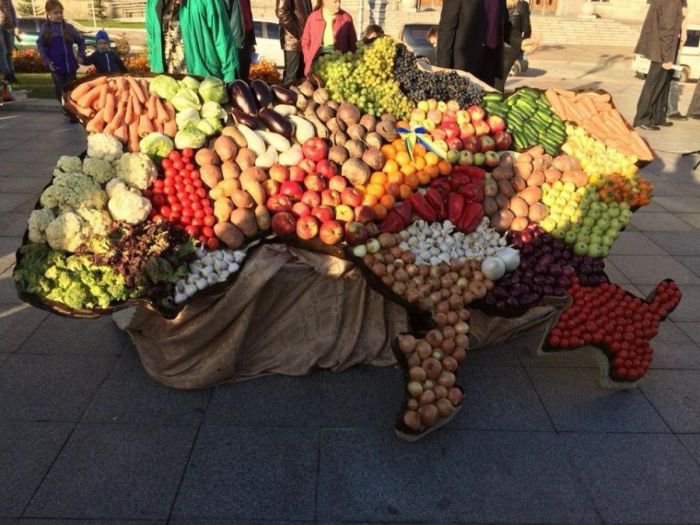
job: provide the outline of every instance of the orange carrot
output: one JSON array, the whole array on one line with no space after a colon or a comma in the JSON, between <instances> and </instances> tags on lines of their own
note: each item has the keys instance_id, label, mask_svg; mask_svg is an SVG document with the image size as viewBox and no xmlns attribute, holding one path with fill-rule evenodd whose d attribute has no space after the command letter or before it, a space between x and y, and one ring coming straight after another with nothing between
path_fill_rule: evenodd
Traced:
<instances>
[{"instance_id":1,"label":"orange carrot","mask_svg":"<svg viewBox=\"0 0 700 525\"><path fill-rule=\"evenodd\" d=\"M138 133L139 137L143 137L154 131L154 128L152 123L146 114L141 114L139 118Z\"/></svg>"},{"instance_id":2,"label":"orange carrot","mask_svg":"<svg viewBox=\"0 0 700 525\"><path fill-rule=\"evenodd\" d=\"M623 134L625 133L629 133L629 129L626 124L617 110L610 110L605 114L607 119L610 120L611 124L617 129L619 133Z\"/></svg>"},{"instance_id":3,"label":"orange carrot","mask_svg":"<svg viewBox=\"0 0 700 525\"><path fill-rule=\"evenodd\" d=\"M561 119L564 112L563 107L559 98L559 97L555 91L551 89L547 89L545 92L545 95L553 110L555 114L557 114Z\"/></svg>"},{"instance_id":4,"label":"orange carrot","mask_svg":"<svg viewBox=\"0 0 700 525\"><path fill-rule=\"evenodd\" d=\"M102 109L105 107L108 91L108 85L106 84L102 84L100 88L100 95L98 101L98 109Z\"/></svg>"},{"instance_id":5,"label":"orange carrot","mask_svg":"<svg viewBox=\"0 0 700 525\"><path fill-rule=\"evenodd\" d=\"M126 104L121 102L120 102L115 116L113 120L109 123L113 130L116 130L124 124L125 115L126 111Z\"/></svg>"},{"instance_id":6,"label":"orange carrot","mask_svg":"<svg viewBox=\"0 0 700 525\"><path fill-rule=\"evenodd\" d=\"M156 132L162 133L164 132L164 128L162 123L157 120L154 120L153 123L154 128Z\"/></svg>"},{"instance_id":7,"label":"orange carrot","mask_svg":"<svg viewBox=\"0 0 700 525\"><path fill-rule=\"evenodd\" d=\"M590 116L594 116L598 114L598 112L595 107L595 106L591 97L585 97L580 101L579 105L584 107L586 111L586 113Z\"/></svg>"},{"instance_id":8,"label":"orange carrot","mask_svg":"<svg viewBox=\"0 0 700 525\"><path fill-rule=\"evenodd\" d=\"M575 98L576 94L574 91L563 89L557 88L557 93L562 97L568 98L571 99Z\"/></svg>"},{"instance_id":9,"label":"orange carrot","mask_svg":"<svg viewBox=\"0 0 700 525\"><path fill-rule=\"evenodd\" d=\"M130 96L127 101L125 115L124 120L127 126L131 124L134 120L133 105L134 96Z\"/></svg>"},{"instance_id":10,"label":"orange carrot","mask_svg":"<svg viewBox=\"0 0 700 525\"><path fill-rule=\"evenodd\" d=\"M100 86L95 86L77 100L77 105L84 108L90 107L93 102L98 99L100 95Z\"/></svg>"},{"instance_id":11,"label":"orange carrot","mask_svg":"<svg viewBox=\"0 0 700 525\"><path fill-rule=\"evenodd\" d=\"M163 133L168 136L172 138L174 138L177 132L177 126L175 120L167 120L163 125Z\"/></svg>"},{"instance_id":12,"label":"orange carrot","mask_svg":"<svg viewBox=\"0 0 700 525\"><path fill-rule=\"evenodd\" d=\"M613 108L609 102L602 102L594 101L594 105L597 112L600 113L604 113Z\"/></svg>"},{"instance_id":13,"label":"orange carrot","mask_svg":"<svg viewBox=\"0 0 700 525\"><path fill-rule=\"evenodd\" d=\"M91 120L87 123L86 127L86 131L90 133L102 133L105 124L103 116L104 109L100 109Z\"/></svg>"},{"instance_id":14,"label":"orange carrot","mask_svg":"<svg viewBox=\"0 0 700 525\"><path fill-rule=\"evenodd\" d=\"M132 98L132 99L134 115L137 121L142 113L143 113L143 107L141 103L137 98L133 97Z\"/></svg>"},{"instance_id":15,"label":"orange carrot","mask_svg":"<svg viewBox=\"0 0 700 525\"><path fill-rule=\"evenodd\" d=\"M139 101L141 103L146 103L146 96L141 86L135 79L131 77L127 77L130 87L130 89Z\"/></svg>"},{"instance_id":16,"label":"orange carrot","mask_svg":"<svg viewBox=\"0 0 700 525\"><path fill-rule=\"evenodd\" d=\"M128 81L122 76L119 77L118 76L116 80L117 84L117 88L119 92L123 92L128 90Z\"/></svg>"},{"instance_id":17,"label":"orange carrot","mask_svg":"<svg viewBox=\"0 0 700 525\"><path fill-rule=\"evenodd\" d=\"M107 94L104 109L104 120L108 123L114 118L116 110L116 102L115 95L111 93Z\"/></svg>"},{"instance_id":18,"label":"orange carrot","mask_svg":"<svg viewBox=\"0 0 700 525\"><path fill-rule=\"evenodd\" d=\"M78 101L81 97L87 93L93 88L107 83L107 77L102 76L82 83L74 89L71 93L70 98L74 101Z\"/></svg>"},{"instance_id":19,"label":"orange carrot","mask_svg":"<svg viewBox=\"0 0 700 525\"><path fill-rule=\"evenodd\" d=\"M654 156L646 141L639 135L639 133L633 130L630 134L633 141L636 146L635 150L639 152L638 158L642 160L652 160Z\"/></svg>"},{"instance_id":20,"label":"orange carrot","mask_svg":"<svg viewBox=\"0 0 700 525\"><path fill-rule=\"evenodd\" d=\"M130 151L135 152L139 151L139 143L138 124L135 122L128 126L128 143Z\"/></svg>"},{"instance_id":21,"label":"orange carrot","mask_svg":"<svg viewBox=\"0 0 700 525\"><path fill-rule=\"evenodd\" d=\"M168 102L164 102L163 105L167 113L170 120L174 120L176 115L175 108Z\"/></svg>"},{"instance_id":22,"label":"orange carrot","mask_svg":"<svg viewBox=\"0 0 700 525\"><path fill-rule=\"evenodd\" d=\"M121 90L119 93L119 99L120 103L128 103L129 93L128 87L127 89Z\"/></svg>"},{"instance_id":23,"label":"orange carrot","mask_svg":"<svg viewBox=\"0 0 700 525\"><path fill-rule=\"evenodd\" d=\"M115 129L114 135L118 138L123 142L127 142L129 137L128 134L128 128L126 124L122 124L122 125Z\"/></svg>"},{"instance_id":24,"label":"orange carrot","mask_svg":"<svg viewBox=\"0 0 700 525\"><path fill-rule=\"evenodd\" d=\"M157 95L151 94L147 102L147 115L149 119L154 120L157 118L157 109L156 105Z\"/></svg>"},{"instance_id":25,"label":"orange carrot","mask_svg":"<svg viewBox=\"0 0 700 525\"><path fill-rule=\"evenodd\" d=\"M157 98L155 103L156 105L157 116L156 118L158 122L163 123L170 119L167 111L161 101Z\"/></svg>"}]
</instances>

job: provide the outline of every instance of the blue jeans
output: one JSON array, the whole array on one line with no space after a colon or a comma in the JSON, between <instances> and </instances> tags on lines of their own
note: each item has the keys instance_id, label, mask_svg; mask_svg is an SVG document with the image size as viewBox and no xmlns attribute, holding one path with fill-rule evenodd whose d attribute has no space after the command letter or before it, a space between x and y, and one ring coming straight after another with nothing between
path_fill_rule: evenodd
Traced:
<instances>
[{"instance_id":1,"label":"blue jeans","mask_svg":"<svg viewBox=\"0 0 700 525\"><path fill-rule=\"evenodd\" d=\"M62 93L64 86L76 80L76 73L64 74L53 72L52 77L54 83L55 89L55 95L60 103L62 99Z\"/></svg>"},{"instance_id":2,"label":"blue jeans","mask_svg":"<svg viewBox=\"0 0 700 525\"><path fill-rule=\"evenodd\" d=\"M12 64L12 54L14 43L14 35L10 30L4 29L0 29L0 73L11 79L14 77L14 70Z\"/></svg>"}]
</instances>

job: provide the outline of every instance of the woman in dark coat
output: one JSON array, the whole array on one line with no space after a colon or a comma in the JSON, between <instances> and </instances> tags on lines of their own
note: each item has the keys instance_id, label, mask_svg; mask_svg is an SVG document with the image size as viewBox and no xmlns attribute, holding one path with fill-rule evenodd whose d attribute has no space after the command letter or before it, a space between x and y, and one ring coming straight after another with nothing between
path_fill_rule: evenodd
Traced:
<instances>
[{"instance_id":1,"label":"woman in dark coat","mask_svg":"<svg viewBox=\"0 0 700 525\"><path fill-rule=\"evenodd\" d=\"M467 71L488 84L494 87L496 78L500 76L503 66L503 56L506 13L506 0L444 0L438 30L437 66Z\"/></svg>"},{"instance_id":2,"label":"woman in dark coat","mask_svg":"<svg viewBox=\"0 0 700 525\"><path fill-rule=\"evenodd\" d=\"M507 0L508 13L505 28L505 43L502 76L496 80L496 88L500 91L504 91L505 83L515 62L522 54L522 43L524 39L530 38L531 34L530 13L528 4L522 0Z\"/></svg>"},{"instance_id":3,"label":"woman in dark coat","mask_svg":"<svg viewBox=\"0 0 700 525\"><path fill-rule=\"evenodd\" d=\"M666 126L672 124L666 118L668 96L670 84L673 72L672 68L682 28L682 0L651 0L635 52L644 56L650 60L651 64L638 102L634 125L646 130L658 130L660 125Z\"/></svg>"},{"instance_id":4,"label":"woman in dark coat","mask_svg":"<svg viewBox=\"0 0 700 525\"><path fill-rule=\"evenodd\" d=\"M303 77L304 64L302 55L301 40L308 17L312 10L311 0L276 0L276 13L280 23L281 30L280 35L285 64L283 84L287 87Z\"/></svg>"}]
</instances>

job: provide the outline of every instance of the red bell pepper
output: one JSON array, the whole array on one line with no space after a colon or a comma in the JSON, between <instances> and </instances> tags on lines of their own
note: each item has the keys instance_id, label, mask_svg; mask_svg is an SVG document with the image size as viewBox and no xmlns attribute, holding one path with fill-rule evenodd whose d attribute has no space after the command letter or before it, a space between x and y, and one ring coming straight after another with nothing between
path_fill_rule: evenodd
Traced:
<instances>
[{"instance_id":1,"label":"red bell pepper","mask_svg":"<svg viewBox=\"0 0 700 525\"><path fill-rule=\"evenodd\" d=\"M431 183L431 188L436 189L442 193L449 194L451 190L450 180L446 177L440 177L435 179Z\"/></svg>"},{"instance_id":2,"label":"red bell pepper","mask_svg":"<svg viewBox=\"0 0 700 525\"><path fill-rule=\"evenodd\" d=\"M448 200L448 219L456 226L458 225L464 209L466 202L465 197L458 193L450 193Z\"/></svg>"},{"instance_id":3,"label":"red bell pepper","mask_svg":"<svg viewBox=\"0 0 700 525\"><path fill-rule=\"evenodd\" d=\"M405 228L411 223L413 215L413 209L410 203L406 201L402 201L394 206L391 210L397 213L401 219Z\"/></svg>"},{"instance_id":4,"label":"red bell pepper","mask_svg":"<svg viewBox=\"0 0 700 525\"><path fill-rule=\"evenodd\" d=\"M415 192L408 199L408 201L411 205L415 213L422 219L428 222L435 222L437 219L437 214L427 201L426 199L421 193Z\"/></svg>"},{"instance_id":5,"label":"red bell pepper","mask_svg":"<svg viewBox=\"0 0 700 525\"><path fill-rule=\"evenodd\" d=\"M455 191L465 184L471 183L472 179L467 175L463 173L453 173L450 178L450 185L451 189Z\"/></svg>"},{"instance_id":6,"label":"red bell pepper","mask_svg":"<svg viewBox=\"0 0 700 525\"><path fill-rule=\"evenodd\" d=\"M453 167L452 176L456 174L463 174L473 179L485 179L485 170L476 166L457 165Z\"/></svg>"},{"instance_id":7,"label":"red bell pepper","mask_svg":"<svg viewBox=\"0 0 700 525\"><path fill-rule=\"evenodd\" d=\"M437 190L433 188L429 188L425 194L425 198L428 203L435 211L437 216L437 220L442 221L447 218L447 212L445 203L445 199L441 193Z\"/></svg>"},{"instance_id":8,"label":"red bell pepper","mask_svg":"<svg viewBox=\"0 0 700 525\"><path fill-rule=\"evenodd\" d=\"M400 214L399 214L393 209L388 212L388 213L384 220L379 224L379 230L383 233L396 233L402 230L406 227Z\"/></svg>"},{"instance_id":9,"label":"red bell pepper","mask_svg":"<svg viewBox=\"0 0 700 525\"><path fill-rule=\"evenodd\" d=\"M457 228L464 233L471 233L476 230L484 215L484 210L482 204L475 202L473 202L466 205L458 223L457 224Z\"/></svg>"},{"instance_id":10,"label":"red bell pepper","mask_svg":"<svg viewBox=\"0 0 700 525\"><path fill-rule=\"evenodd\" d=\"M465 184L458 189L457 192L463 195L468 202L482 202L484 198L483 184L471 182L472 183Z\"/></svg>"}]
</instances>

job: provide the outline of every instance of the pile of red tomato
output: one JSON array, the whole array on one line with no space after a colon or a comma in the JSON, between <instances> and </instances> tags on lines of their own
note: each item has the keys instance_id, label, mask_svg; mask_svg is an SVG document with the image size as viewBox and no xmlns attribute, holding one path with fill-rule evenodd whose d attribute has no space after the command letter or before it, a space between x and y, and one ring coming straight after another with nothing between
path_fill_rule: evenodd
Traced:
<instances>
[{"instance_id":1,"label":"pile of red tomato","mask_svg":"<svg viewBox=\"0 0 700 525\"><path fill-rule=\"evenodd\" d=\"M152 187L143 194L152 202L152 211L150 217L152 221L166 220L181 227L193 238L198 240L209 249L214 250L219 247L219 241L214 234L213 227L216 221L213 211L212 201L208 198L208 193L193 162L194 152L190 147L181 151L173 150L166 158L161 161L160 166L163 177L155 180Z\"/></svg>"}]
</instances>

